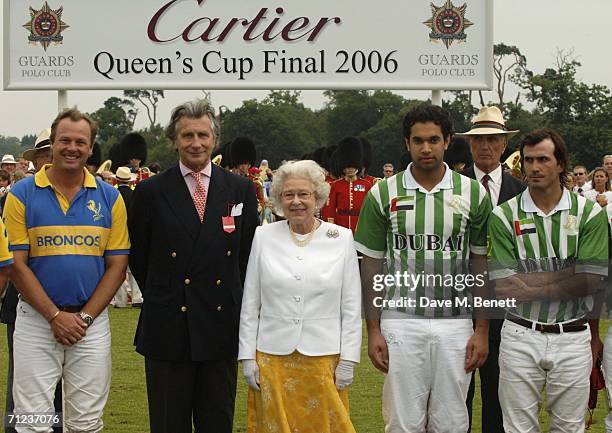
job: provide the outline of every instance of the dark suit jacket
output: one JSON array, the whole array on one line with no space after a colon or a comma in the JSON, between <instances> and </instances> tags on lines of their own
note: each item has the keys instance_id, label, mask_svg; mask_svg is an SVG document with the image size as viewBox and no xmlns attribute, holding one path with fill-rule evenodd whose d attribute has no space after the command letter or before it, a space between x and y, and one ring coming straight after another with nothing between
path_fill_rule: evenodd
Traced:
<instances>
[{"instance_id":1,"label":"dark suit jacket","mask_svg":"<svg viewBox=\"0 0 612 433\"><path fill-rule=\"evenodd\" d=\"M117 188L124 201L127 210L128 208L128 211L130 206L132 195L133 197L133 191L131 187L129 185L125 184L119 184Z\"/></svg>"},{"instance_id":2,"label":"dark suit jacket","mask_svg":"<svg viewBox=\"0 0 612 433\"><path fill-rule=\"evenodd\" d=\"M254 185L249 180L230 173L213 164L203 223L199 219L189 190L177 165L139 184L135 190L131 203L128 222L131 242L130 268L143 294L144 301L135 337L136 348L139 353L153 359L171 361L200 361L236 358L239 320L244 277L255 229L258 223L256 198ZM223 230L222 217L229 216L232 206L243 202L242 216L235 216L235 231L229 233Z\"/></svg>"},{"instance_id":3,"label":"dark suit jacket","mask_svg":"<svg viewBox=\"0 0 612 433\"><path fill-rule=\"evenodd\" d=\"M506 202L525 190L526 184L510 174L509 174L504 171L502 173L502 180L498 202L498 205ZM489 337L490 340L500 341L501 337L501 328L503 324L503 320L493 320L490 322ZM463 170L462 174L475 180L476 178L473 166ZM502 318L504 313L501 310L497 313Z\"/></svg>"}]
</instances>

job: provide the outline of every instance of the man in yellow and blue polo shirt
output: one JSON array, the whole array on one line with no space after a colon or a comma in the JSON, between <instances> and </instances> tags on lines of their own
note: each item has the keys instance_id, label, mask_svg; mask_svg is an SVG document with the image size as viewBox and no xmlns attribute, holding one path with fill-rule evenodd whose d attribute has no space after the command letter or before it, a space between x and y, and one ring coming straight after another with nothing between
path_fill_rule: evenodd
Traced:
<instances>
[{"instance_id":1,"label":"man in yellow and blue polo shirt","mask_svg":"<svg viewBox=\"0 0 612 433\"><path fill-rule=\"evenodd\" d=\"M20 292L14 338L14 383L15 414L53 412L53 391L60 378L64 381L64 423L66 431L86 431L97 432L102 429L102 412L108 396L111 375L110 330L106 307L125 277L129 248L125 204L116 189L94 178L85 168L85 162L91 154L98 126L88 116L70 108L59 114L52 124L51 133L53 164L46 166L34 176L17 183L8 196L4 211L11 249L16 257L9 276ZM40 423L17 425L17 432L51 432L50 425L41 427Z\"/></svg>"}]
</instances>

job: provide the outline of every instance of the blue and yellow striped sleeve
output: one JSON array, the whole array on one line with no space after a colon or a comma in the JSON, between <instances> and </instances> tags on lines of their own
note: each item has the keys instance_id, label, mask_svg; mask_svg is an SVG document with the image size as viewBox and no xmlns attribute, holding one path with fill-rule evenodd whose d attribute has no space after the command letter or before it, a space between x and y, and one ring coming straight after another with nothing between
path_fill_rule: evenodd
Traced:
<instances>
[{"instance_id":1,"label":"blue and yellow striped sleeve","mask_svg":"<svg viewBox=\"0 0 612 433\"><path fill-rule=\"evenodd\" d=\"M0 268L9 265L13 263L13 254L9 250L9 245L6 227L0 218Z\"/></svg>"},{"instance_id":2,"label":"blue and yellow striped sleeve","mask_svg":"<svg viewBox=\"0 0 612 433\"><path fill-rule=\"evenodd\" d=\"M127 214L125 204L121 195L119 193L112 209L112 222L109 239L105 251L105 255L125 255L129 254L130 247L130 243L127 226Z\"/></svg>"},{"instance_id":3,"label":"blue and yellow striped sleeve","mask_svg":"<svg viewBox=\"0 0 612 433\"><path fill-rule=\"evenodd\" d=\"M30 242L26 222L26 216L25 205L11 192L9 192L5 202L3 213L3 217L8 235L9 251L20 250L29 250L30 246Z\"/></svg>"}]
</instances>

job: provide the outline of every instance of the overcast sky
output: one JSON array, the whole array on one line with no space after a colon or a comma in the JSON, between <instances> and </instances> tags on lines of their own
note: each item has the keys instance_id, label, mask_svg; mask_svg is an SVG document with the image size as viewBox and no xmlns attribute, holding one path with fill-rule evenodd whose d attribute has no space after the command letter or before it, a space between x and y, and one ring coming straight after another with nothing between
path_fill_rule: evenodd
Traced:
<instances>
[{"instance_id":1,"label":"overcast sky","mask_svg":"<svg viewBox=\"0 0 612 433\"><path fill-rule=\"evenodd\" d=\"M554 64L557 49L573 50L575 56L582 64L578 78L588 83L602 84L612 88L612 58L609 54L610 28L609 19L612 15L612 0L583 0L579 2L572 0L495 0L495 41L518 46L527 57L529 68L537 73ZM36 133L43 128L49 126L57 111L57 91L0 91L0 134L20 137L25 134ZM102 106L104 100L111 96L121 96L121 91L69 91L68 96L69 105L76 105L83 111L94 111ZM211 91L214 106L225 105L230 108L238 107L244 99L263 98L268 91ZM203 95L198 91L167 91L158 117L163 125L168 118L170 110L179 103ZM303 103L312 108L321 108L324 102L322 91L302 91ZM137 128L147 125L146 115L142 108L136 123ZM427 98L428 92L397 92L406 96ZM2 22L2 11L0 11L0 22Z\"/></svg>"}]
</instances>

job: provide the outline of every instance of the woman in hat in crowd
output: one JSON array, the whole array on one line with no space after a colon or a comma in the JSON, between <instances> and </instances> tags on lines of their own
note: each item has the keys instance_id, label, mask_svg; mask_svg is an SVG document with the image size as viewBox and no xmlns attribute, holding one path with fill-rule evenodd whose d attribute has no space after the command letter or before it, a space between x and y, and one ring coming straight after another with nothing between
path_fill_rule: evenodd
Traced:
<instances>
[{"instance_id":1,"label":"woman in hat in crowd","mask_svg":"<svg viewBox=\"0 0 612 433\"><path fill-rule=\"evenodd\" d=\"M276 171L271 187L271 198L276 208L281 208L287 220L257 227L247 269L240 322L239 357L242 361L244 374L249 385L248 410L248 433L289 433L299 431L305 433L355 433L348 412L347 388L352 382L354 365L359 362L361 342L361 301L358 263L351 230L316 219L316 211L326 201L329 191L323 169L313 161L306 160L285 163Z\"/></svg>"},{"instance_id":2,"label":"woman in hat in crowd","mask_svg":"<svg viewBox=\"0 0 612 433\"><path fill-rule=\"evenodd\" d=\"M584 192L584 197L591 200L595 201L601 205L599 206L606 207L608 203L612 203L612 191L610 191L610 180L607 171L602 167L598 167L593 170L591 183L592 185L592 189Z\"/></svg>"}]
</instances>

